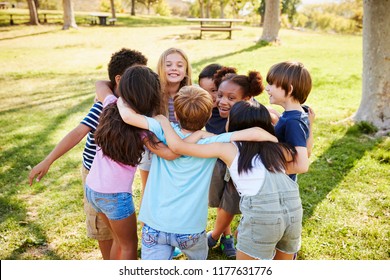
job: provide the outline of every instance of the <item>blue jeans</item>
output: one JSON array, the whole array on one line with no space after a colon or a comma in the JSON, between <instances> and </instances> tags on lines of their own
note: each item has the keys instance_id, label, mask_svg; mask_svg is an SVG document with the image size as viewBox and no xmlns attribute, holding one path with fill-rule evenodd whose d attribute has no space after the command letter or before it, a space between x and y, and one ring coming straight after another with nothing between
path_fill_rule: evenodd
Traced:
<instances>
[{"instance_id":1,"label":"blue jeans","mask_svg":"<svg viewBox=\"0 0 390 280\"><path fill-rule=\"evenodd\" d=\"M106 215L108 219L113 220L121 220L126 218L132 215L135 211L134 202L133 204L132 194L128 193L100 193L93 190L86 185L85 186L85 191L87 200L98 213L102 213Z\"/></svg>"},{"instance_id":2,"label":"blue jeans","mask_svg":"<svg viewBox=\"0 0 390 280\"><path fill-rule=\"evenodd\" d=\"M172 260L174 248L177 247L186 255L189 260L206 260L208 255L208 249L206 233L205 231L193 234L181 234L169 233L156 230L146 225L144 225L142 229L142 237L141 260Z\"/></svg>"}]
</instances>

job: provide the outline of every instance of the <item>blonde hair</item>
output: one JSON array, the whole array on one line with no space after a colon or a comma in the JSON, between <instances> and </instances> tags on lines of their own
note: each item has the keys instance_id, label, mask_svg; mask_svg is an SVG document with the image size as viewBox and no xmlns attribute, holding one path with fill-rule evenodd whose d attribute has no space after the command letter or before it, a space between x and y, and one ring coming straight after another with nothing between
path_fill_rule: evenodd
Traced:
<instances>
[{"instance_id":1,"label":"blonde hair","mask_svg":"<svg viewBox=\"0 0 390 280\"><path fill-rule=\"evenodd\" d=\"M168 103L169 95L167 91L166 92L167 80L165 70L166 59L169 54L177 53L182 56L186 64L186 73L184 78L180 84L179 89L183 87L183 86L187 86L192 85L192 70L187 56L184 51L178 48L173 48L173 47L164 51L160 56L157 66L157 72L160 78L161 86L162 99L161 106L161 113L168 115Z\"/></svg>"},{"instance_id":2,"label":"blonde hair","mask_svg":"<svg viewBox=\"0 0 390 280\"><path fill-rule=\"evenodd\" d=\"M212 98L209 93L205 90L198 86L183 86L174 98L174 106L176 115L179 122L182 128L187 130L194 131L202 129L205 125L211 116L213 106L213 102Z\"/></svg>"}]
</instances>

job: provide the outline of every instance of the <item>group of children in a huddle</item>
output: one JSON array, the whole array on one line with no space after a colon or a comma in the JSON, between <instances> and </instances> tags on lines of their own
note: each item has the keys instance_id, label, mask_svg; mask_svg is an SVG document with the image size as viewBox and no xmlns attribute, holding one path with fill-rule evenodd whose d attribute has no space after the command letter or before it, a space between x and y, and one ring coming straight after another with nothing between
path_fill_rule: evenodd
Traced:
<instances>
[{"instance_id":1,"label":"group of children in a huddle","mask_svg":"<svg viewBox=\"0 0 390 280\"><path fill-rule=\"evenodd\" d=\"M137 221L132 193L132 184L138 166L142 183L142 194L138 220L142 223L141 259L172 259L176 251L181 251L189 259L202 260L207 259L209 249L219 244L226 256L241 259L294 259L300 248L302 225L302 206L296 174L307 172L309 165L309 157L313 143L312 127L314 112L303 105L311 90L311 76L300 62L282 62L271 67L266 77L267 87L259 71L251 71L246 75L238 74L235 68L212 64L205 67L199 75L198 85L192 85L191 66L185 52L171 47L160 56L156 73L146 66L148 60L138 51L123 49L112 55L108 68L110 81L97 81L96 86L97 101L82 122L63 139L44 160L32 169L29 176L30 186L35 178L39 181L48 171L51 164L88 135L83 155L83 182L85 193L84 206L87 217L87 232L89 237L97 239L104 259L138 259ZM259 103L255 98L265 89L269 95L271 104L280 105L285 109L282 114ZM208 206L218 208L214 228L206 233ZM232 233L230 225L236 214L242 215L236 235Z\"/></svg>"}]
</instances>

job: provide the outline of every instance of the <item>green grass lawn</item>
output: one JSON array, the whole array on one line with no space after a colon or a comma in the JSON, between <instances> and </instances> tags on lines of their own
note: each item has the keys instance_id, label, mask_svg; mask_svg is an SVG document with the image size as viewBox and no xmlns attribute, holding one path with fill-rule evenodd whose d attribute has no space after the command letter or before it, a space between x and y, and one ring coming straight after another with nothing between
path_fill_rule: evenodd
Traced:
<instances>
[{"instance_id":1,"label":"green grass lawn","mask_svg":"<svg viewBox=\"0 0 390 280\"><path fill-rule=\"evenodd\" d=\"M309 173L298 176L304 209L304 223L302 245L298 258L308 260L342 259L349 260L363 259L368 260L390 259L390 175L389 171L390 145L389 137L375 138L367 132L367 126L353 124L350 118L359 106L361 93L362 59L362 38L358 36L347 36L280 30L281 44L264 46L254 44L262 32L261 28L244 26L242 31L233 32L233 40L225 40L227 34L210 33L201 41L198 32L192 31L179 19L174 27L155 20L150 27L143 17L132 19L124 15L114 27L80 25L78 30L61 31L61 25L47 25L36 27L21 25L0 27L0 126L1 130L0 147L0 259L100 259L96 241L86 238L83 208L80 170L83 142L55 163L41 182L29 187L27 180L29 170L46 156L64 135L79 123L94 101L94 81L107 78L106 68L111 55L123 47L138 49L149 58L149 66L154 70L159 56L165 49L173 46L181 48L187 53L193 67L194 83L202 67L213 62L236 67L241 74L254 69L261 72L264 78L271 64L286 60L298 60L304 63L312 74L314 85L307 102L316 112L314 133L315 141ZM133 185L137 209L139 205L140 181L138 175ZM209 259L224 259L218 249L210 252ZM210 209L209 229L214 225L215 211ZM267 94L263 93L257 100L269 106ZM233 229L238 225L238 217L234 220Z\"/></svg>"}]
</instances>

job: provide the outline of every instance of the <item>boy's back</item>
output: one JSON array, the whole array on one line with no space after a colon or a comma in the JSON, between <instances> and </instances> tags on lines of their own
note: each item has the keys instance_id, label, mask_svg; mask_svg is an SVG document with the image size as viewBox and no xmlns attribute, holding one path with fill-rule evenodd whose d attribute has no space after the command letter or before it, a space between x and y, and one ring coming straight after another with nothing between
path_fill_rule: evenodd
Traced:
<instances>
[{"instance_id":1,"label":"boy's back","mask_svg":"<svg viewBox=\"0 0 390 280\"><path fill-rule=\"evenodd\" d=\"M192 233L196 233L204 231L207 220L208 191L214 166L217 158L199 158L186 156L182 156L172 161L165 160L153 154L152 164L144 194L141 208L139 216L139 220L153 228L162 231L181 234ZM166 142L161 125L155 120L151 118L147 118L150 131L154 132L161 141ZM210 138L202 139L197 143L202 144L217 142L229 142L231 134L223 134ZM172 124L175 131L182 139L188 136L183 134L178 124Z\"/></svg>"}]
</instances>

